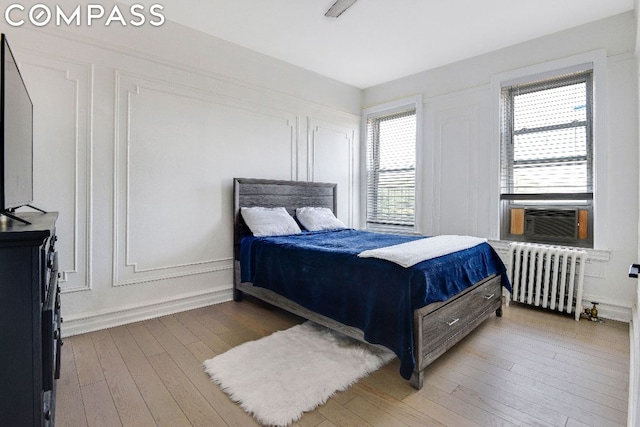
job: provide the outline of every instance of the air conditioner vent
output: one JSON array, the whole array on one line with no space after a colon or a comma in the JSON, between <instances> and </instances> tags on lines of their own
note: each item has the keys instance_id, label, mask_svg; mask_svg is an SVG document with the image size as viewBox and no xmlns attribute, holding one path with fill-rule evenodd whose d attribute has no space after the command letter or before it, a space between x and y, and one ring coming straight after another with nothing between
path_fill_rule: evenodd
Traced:
<instances>
[{"instance_id":1,"label":"air conditioner vent","mask_svg":"<svg viewBox=\"0 0 640 427\"><path fill-rule=\"evenodd\" d=\"M524 228L524 233L526 236L552 239L576 239L578 227L578 209L549 209L537 208L531 209L525 209Z\"/></svg>"}]
</instances>

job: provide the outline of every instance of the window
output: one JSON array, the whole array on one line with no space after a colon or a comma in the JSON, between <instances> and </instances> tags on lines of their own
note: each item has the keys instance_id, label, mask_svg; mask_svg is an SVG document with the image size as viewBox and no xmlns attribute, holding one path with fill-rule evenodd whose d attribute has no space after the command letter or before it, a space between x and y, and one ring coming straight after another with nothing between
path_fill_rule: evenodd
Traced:
<instances>
[{"instance_id":1,"label":"window","mask_svg":"<svg viewBox=\"0 0 640 427\"><path fill-rule=\"evenodd\" d=\"M366 214L367 228L411 231L415 228L416 214L416 157L417 125L417 101L410 104L398 105L391 109L378 110L374 109L365 110L366 130Z\"/></svg>"},{"instance_id":2,"label":"window","mask_svg":"<svg viewBox=\"0 0 640 427\"><path fill-rule=\"evenodd\" d=\"M593 187L592 71L583 71L540 81L503 87L502 92L503 115L502 120L501 163L502 237L507 239L571 244L581 246L592 246L592 215Z\"/></svg>"}]
</instances>

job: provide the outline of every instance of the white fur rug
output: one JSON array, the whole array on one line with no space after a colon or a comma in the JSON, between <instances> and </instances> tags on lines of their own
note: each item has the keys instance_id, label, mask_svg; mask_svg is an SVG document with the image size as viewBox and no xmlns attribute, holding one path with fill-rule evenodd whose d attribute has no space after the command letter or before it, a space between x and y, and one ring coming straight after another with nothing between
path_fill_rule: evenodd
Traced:
<instances>
[{"instance_id":1,"label":"white fur rug","mask_svg":"<svg viewBox=\"0 0 640 427\"><path fill-rule=\"evenodd\" d=\"M222 389L247 412L263 425L286 426L300 418L305 411L309 411L326 402L329 397L337 391L344 390L361 378L383 366L394 357L393 353L370 346L329 330L312 322L306 322L284 331L280 331L259 340L245 343L203 363L205 370Z\"/></svg>"}]
</instances>

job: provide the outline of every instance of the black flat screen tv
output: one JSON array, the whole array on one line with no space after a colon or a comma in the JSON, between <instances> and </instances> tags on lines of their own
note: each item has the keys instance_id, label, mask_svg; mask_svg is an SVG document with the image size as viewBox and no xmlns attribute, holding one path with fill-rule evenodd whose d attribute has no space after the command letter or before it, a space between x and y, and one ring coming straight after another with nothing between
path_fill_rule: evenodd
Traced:
<instances>
[{"instance_id":1,"label":"black flat screen tv","mask_svg":"<svg viewBox=\"0 0 640 427\"><path fill-rule=\"evenodd\" d=\"M0 80L0 213L11 217L16 208L32 204L33 198L33 105L30 97L4 33L1 37Z\"/></svg>"}]
</instances>

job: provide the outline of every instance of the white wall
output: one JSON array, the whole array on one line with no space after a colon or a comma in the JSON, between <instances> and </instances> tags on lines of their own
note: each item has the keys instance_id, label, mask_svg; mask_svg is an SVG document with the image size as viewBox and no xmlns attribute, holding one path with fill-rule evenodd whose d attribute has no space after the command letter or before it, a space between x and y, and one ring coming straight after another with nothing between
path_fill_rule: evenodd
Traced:
<instances>
[{"instance_id":1,"label":"white wall","mask_svg":"<svg viewBox=\"0 0 640 427\"><path fill-rule=\"evenodd\" d=\"M597 147L596 172L598 180L596 222L596 250L591 251L586 273L584 302L599 301L601 314L629 321L636 283L627 277L628 267L638 256L638 126L637 79L634 52L636 22L633 12L610 18L387 83L364 90L364 105L369 106L420 93L424 102L424 130L423 162L426 166L424 190L420 197L422 232L427 234L464 233L499 239L499 210L498 195L499 140L495 131L496 122L494 109L496 93L492 90L491 81L495 76L515 70L590 52L606 49L605 88L596 88L596 96L603 101L598 118L603 125ZM504 248L504 243L496 242L496 248Z\"/></svg>"},{"instance_id":2,"label":"white wall","mask_svg":"<svg viewBox=\"0 0 640 427\"><path fill-rule=\"evenodd\" d=\"M35 206L60 213L58 225L64 331L68 335L230 299L232 282L232 179L238 177L327 181L339 183L339 218L353 227L357 214L360 90L169 22L160 27L125 28L97 26L78 28L34 27L4 28L35 106Z\"/></svg>"}]
</instances>

